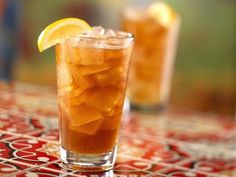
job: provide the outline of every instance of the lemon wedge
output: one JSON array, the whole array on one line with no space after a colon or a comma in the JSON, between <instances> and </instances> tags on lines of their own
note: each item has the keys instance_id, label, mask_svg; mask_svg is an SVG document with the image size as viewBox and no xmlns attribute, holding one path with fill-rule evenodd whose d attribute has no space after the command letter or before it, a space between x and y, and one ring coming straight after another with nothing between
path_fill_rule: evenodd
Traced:
<instances>
[{"instance_id":1,"label":"lemon wedge","mask_svg":"<svg viewBox=\"0 0 236 177\"><path fill-rule=\"evenodd\" d=\"M60 20L59 20L47 26L40 34L37 42L39 51L41 52L59 43L64 39L66 39L72 36L80 34L84 31L87 30L91 30L91 27L84 21L80 19L76 18L65 18Z\"/></svg>"},{"instance_id":2,"label":"lemon wedge","mask_svg":"<svg viewBox=\"0 0 236 177\"><path fill-rule=\"evenodd\" d=\"M168 27L171 23L173 20L175 16L175 14L173 10L172 11L171 7L166 4L162 2L158 2L151 4L148 9L148 14L152 17L156 19L159 23L165 27Z\"/></svg>"}]
</instances>

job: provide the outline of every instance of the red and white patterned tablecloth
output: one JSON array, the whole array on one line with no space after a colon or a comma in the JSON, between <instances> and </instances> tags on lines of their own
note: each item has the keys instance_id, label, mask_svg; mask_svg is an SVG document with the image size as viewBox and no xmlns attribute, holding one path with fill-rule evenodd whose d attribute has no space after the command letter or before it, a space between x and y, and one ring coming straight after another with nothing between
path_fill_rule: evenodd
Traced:
<instances>
[{"instance_id":1,"label":"red and white patterned tablecloth","mask_svg":"<svg viewBox=\"0 0 236 177\"><path fill-rule=\"evenodd\" d=\"M117 161L113 170L107 172L92 174L81 173L78 171L62 168L58 155L58 138L56 93L55 89L34 85L19 83L14 83L10 85L0 82L0 176L19 177L52 177L56 176L67 177L67 176L76 177L165 177L236 177L236 125L233 119L212 115L169 113L165 115L157 116L150 116L141 114L129 113L123 117L123 125L121 129Z\"/></svg>"}]
</instances>

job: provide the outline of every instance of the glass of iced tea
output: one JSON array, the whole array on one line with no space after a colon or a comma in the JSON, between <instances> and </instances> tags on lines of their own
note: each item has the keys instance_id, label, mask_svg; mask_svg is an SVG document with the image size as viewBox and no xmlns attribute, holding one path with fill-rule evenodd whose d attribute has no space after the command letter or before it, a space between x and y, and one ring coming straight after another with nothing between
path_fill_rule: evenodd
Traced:
<instances>
[{"instance_id":1,"label":"glass of iced tea","mask_svg":"<svg viewBox=\"0 0 236 177\"><path fill-rule=\"evenodd\" d=\"M172 73L178 34L180 23L180 17L176 12L167 5L161 2L158 2L144 8L128 8L123 11L121 21L123 30L133 33L135 37L134 50L132 55L132 59L128 87L128 95L131 105L131 109L154 113L161 111L166 107L168 101L170 88L171 78Z\"/></svg>"},{"instance_id":2,"label":"glass of iced tea","mask_svg":"<svg viewBox=\"0 0 236 177\"><path fill-rule=\"evenodd\" d=\"M129 33L110 30L105 30L101 27L95 27L91 30L83 33L60 42L56 47L57 79L58 85L59 120L61 151L61 158L64 163L84 171L100 171L110 169L113 165L115 160L117 144L117 140L125 94L126 89L128 72L133 39L132 35Z\"/></svg>"}]
</instances>

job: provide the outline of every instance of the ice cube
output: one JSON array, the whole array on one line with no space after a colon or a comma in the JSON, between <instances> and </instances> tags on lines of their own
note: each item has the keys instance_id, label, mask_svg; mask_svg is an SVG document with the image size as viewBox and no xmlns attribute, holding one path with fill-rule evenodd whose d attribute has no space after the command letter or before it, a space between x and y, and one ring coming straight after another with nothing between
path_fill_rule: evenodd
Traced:
<instances>
[{"instance_id":1,"label":"ice cube","mask_svg":"<svg viewBox=\"0 0 236 177\"><path fill-rule=\"evenodd\" d=\"M109 29L105 32L104 36L107 37L115 37L116 36L116 32L114 30L110 29Z\"/></svg>"},{"instance_id":2,"label":"ice cube","mask_svg":"<svg viewBox=\"0 0 236 177\"><path fill-rule=\"evenodd\" d=\"M78 87L79 86L81 88L86 89L91 87L95 84L94 83L93 79L89 76L85 75L87 71L85 70L87 69L84 69L78 66L71 65L71 67L70 65L72 75Z\"/></svg>"},{"instance_id":3,"label":"ice cube","mask_svg":"<svg viewBox=\"0 0 236 177\"><path fill-rule=\"evenodd\" d=\"M78 96L85 90L81 88L77 88L79 87L74 83L72 83L64 87L58 89L59 96L66 96L71 98L74 97Z\"/></svg>"},{"instance_id":4,"label":"ice cube","mask_svg":"<svg viewBox=\"0 0 236 177\"><path fill-rule=\"evenodd\" d=\"M118 50L110 50L105 53L105 60L110 60L114 59L112 60L118 60L113 62L118 62L117 65L118 63L119 65L119 61L123 62L121 61L127 61L129 60L124 60L124 58L127 58L129 56L130 52L130 50L128 49L122 49Z\"/></svg>"},{"instance_id":5,"label":"ice cube","mask_svg":"<svg viewBox=\"0 0 236 177\"><path fill-rule=\"evenodd\" d=\"M86 101L86 104L99 110L100 111L104 112L108 112L112 110L116 105L118 105L121 100L122 100L123 96L122 90L119 89L114 87L105 87L101 88L95 88L90 90L90 92L89 96Z\"/></svg>"},{"instance_id":6,"label":"ice cube","mask_svg":"<svg viewBox=\"0 0 236 177\"><path fill-rule=\"evenodd\" d=\"M87 124L96 120L98 120L102 118L102 116L100 112L94 108L88 106L82 105L78 106L71 106L67 107L67 113L69 118L70 124L70 125L73 129L77 129L78 127L82 125Z\"/></svg>"},{"instance_id":7,"label":"ice cube","mask_svg":"<svg viewBox=\"0 0 236 177\"><path fill-rule=\"evenodd\" d=\"M68 64L73 64L77 65L80 64L80 56L79 58L80 52L79 54L78 48L70 47L68 47L67 52L66 58L66 62L70 63Z\"/></svg>"},{"instance_id":8,"label":"ice cube","mask_svg":"<svg viewBox=\"0 0 236 177\"><path fill-rule=\"evenodd\" d=\"M103 27L99 26L96 26L92 28L93 29L89 31L85 31L83 34L83 36L92 37L99 37L104 35L105 33L105 29Z\"/></svg>"},{"instance_id":9,"label":"ice cube","mask_svg":"<svg viewBox=\"0 0 236 177\"><path fill-rule=\"evenodd\" d=\"M65 105L70 106L77 106L85 102L86 98L85 89L81 88L82 87L76 88L71 89L70 86L64 88L59 90L59 95L60 97L58 98L62 100Z\"/></svg>"},{"instance_id":10,"label":"ice cube","mask_svg":"<svg viewBox=\"0 0 236 177\"><path fill-rule=\"evenodd\" d=\"M60 63L57 63L57 77L58 87L61 88L72 83L73 79L66 63L61 61Z\"/></svg>"},{"instance_id":11,"label":"ice cube","mask_svg":"<svg viewBox=\"0 0 236 177\"><path fill-rule=\"evenodd\" d=\"M65 42L66 42L68 46L73 46L74 48L77 47L79 42L80 42L80 38L75 36L76 37L72 37L66 40Z\"/></svg>"},{"instance_id":12,"label":"ice cube","mask_svg":"<svg viewBox=\"0 0 236 177\"><path fill-rule=\"evenodd\" d=\"M103 63L104 61L104 51L102 49L96 48L81 48L77 49L78 51L78 55L76 57L78 58L79 62L79 64L87 66L88 65L99 65ZM99 45L98 43L97 45Z\"/></svg>"},{"instance_id":13,"label":"ice cube","mask_svg":"<svg viewBox=\"0 0 236 177\"><path fill-rule=\"evenodd\" d=\"M68 99L64 97L64 102L67 104L65 105L72 106L78 106L83 103L84 100L82 96L82 98L78 96L76 97L75 97Z\"/></svg>"},{"instance_id":14,"label":"ice cube","mask_svg":"<svg viewBox=\"0 0 236 177\"><path fill-rule=\"evenodd\" d=\"M104 129L108 130L107 129L109 130L118 128L120 124L121 116L121 112L120 114L116 114L118 115L103 118L102 124L101 125L101 129Z\"/></svg>"},{"instance_id":15,"label":"ice cube","mask_svg":"<svg viewBox=\"0 0 236 177\"><path fill-rule=\"evenodd\" d=\"M63 103L64 101L65 105L70 106L77 106L81 105L86 102L86 101L88 97L89 92L85 90L82 92L80 92L80 95L74 95L73 97L71 96L66 96L62 97L63 99ZM75 94L78 94L78 92L76 93L75 91ZM82 88L81 89L82 91Z\"/></svg>"},{"instance_id":16,"label":"ice cube","mask_svg":"<svg viewBox=\"0 0 236 177\"><path fill-rule=\"evenodd\" d=\"M103 36L105 32L105 29L103 27L99 26L96 26L92 28L91 35L94 37L99 36Z\"/></svg>"},{"instance_id":17,"label":"ice cube","mask_svg":"<svg viewBox=\"0 0 236 177\"><path fill-rule=\"evenodd\" d=\"M107 62L101 65L85 66L80 66L76 67L78 68L78 73L81 75L87 75L94 74L107 70L111 68L111 65Z\"/></svg>"},{"instance_id":18,"label":"ice cube","mask_svg":"<svg viewBox=\"0 0 236 177\"><path fill-rule=\"evenodd\" d=\"M104 61L104 50L100 49L99 47L100 43L96 41L81 41L80 44L77 45L77 47L69 47L66 49L66 54L64 58L66 58L66 61L72 64L81 65L86 65L84 66L91 65L98 65L103 63Z\"/></svg>"},{"instance_id":19,"label":"ice cube","mask_svg":"<svg viewBox=\"0 0 236 177\"><path fill-rule=\"evenodd\" d=\"M123 101L121 101L115 106L117 107L114 107L111 111L107 112L103 112L102 115L105 117L110 117L114 116L119 115L122 113L122 107Z\"/></svg>"},{"instance_id":20,"label":"ice cube","mask_svg":"<svg viewBox=\"0 0 236 177\"><path fill-rule=\"evenodd\" d=\"M95 80L98 85L103 86L115 85L119 85L123 83L125 83L125 73L123 68L121 67L115 67L113 68L112 68L106 71L104 71L95 75Z\"/></svg>"},{"instance_id":21,"label":"ice cube","mask_svg":"<svg viewBox=\"0 0 236 177\"><path fill-rule=\"evenodd\" d=\"M90 135L92 135L96 133L101 124L103 120L104 119L99 119L97 120L96 120L92 122L90 122L86 124L82 125L78 127L76 127L76 131Z\"/></svg>"}]
</instances>

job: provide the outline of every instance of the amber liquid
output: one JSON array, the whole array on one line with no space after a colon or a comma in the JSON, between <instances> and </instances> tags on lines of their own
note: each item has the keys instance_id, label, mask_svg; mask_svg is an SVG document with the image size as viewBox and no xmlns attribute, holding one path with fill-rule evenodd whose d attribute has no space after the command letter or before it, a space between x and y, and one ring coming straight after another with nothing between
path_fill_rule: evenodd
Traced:
<instances>
[{"instance_id":1,"label":"amber liquid","mask_svg":"<svg viewBox=\"0 0 236 177\"><path fill-rule=\"evenodd\" d=\"M125 93L127 78L130 53L132 48L101 49L103 48L73 47L72 44L68 41L63 42L56 47L57 71L58 89L59 117L61 144L62 147L67 150L83 154L96 154L108 152L114 147L117 141L118 131L120 124L121 116Z\"/></svg>"},{"instance_id":2,"label":"amber liquid","mask_svg":"<svg viewBox=\"0 0 236 177\"><path fill-rule=\"evenodd\" d=\"M161 105L166 103L168 99L171 75L174 56L174 52L176 40L177 33L176 24L176 20L172 21L174 22L168 26L163 26L155 19L150 17L145 14L141 18L137 18L133 19L128 17L124 14L122 20L122 27L124 31L128 31L134 34L135 38L134 48L132 56L129 80L128 85L128 95L130 100L132 104L143 106Z\"/></svg>"}]
</instances>

